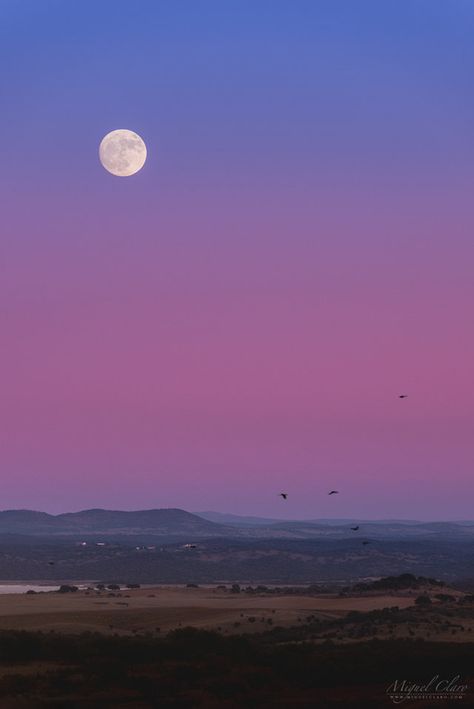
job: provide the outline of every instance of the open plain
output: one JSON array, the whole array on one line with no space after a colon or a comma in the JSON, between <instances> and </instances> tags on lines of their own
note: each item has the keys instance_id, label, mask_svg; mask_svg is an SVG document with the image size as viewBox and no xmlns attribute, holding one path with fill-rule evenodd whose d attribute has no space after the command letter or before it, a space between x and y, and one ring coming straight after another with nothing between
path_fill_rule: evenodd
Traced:
<instances>
[{"instance_id":1,"label":"open plain","mask_svg":"<svg viewBox=\"0 0 474 709\"><path fill-rule=\"evenodd\" d=\"M297 593L274 589L266 593L231 592L231 588L166 586L154 586L135 589L109 590L82 590L67 593L49 592L44 593L0 595L0 630L54 631L64 633L96 632L121 635L160 634L188 626L205 630L216 630L225 634L236 634L262 632L277 628L304 627L310 622L318 625L322 639L330 626L339 626L335 640L347 639L343 628L351 626L354 613L361 615L380 612L390 608L394 617L405 611L416 614L420 636L425 633L429 611L415 607L416 591L342 596L335 594L308 594L302 589ZM459 628L455 640L470 639L474 620L463 622L464 632ZM386 624L377 622L377 636L388 637L388 629L393 626L393 618ZM404 629L413 633L412 624L397 622L395 637L405 637ZM434 602L429 612L431 617L445 611L445 605ZM465 617L469 606L461 606ZM456 612L461 613L459 604L455 604Z\"/></svg>"},{"instance_id":2,"label":"open plain","mask_svg":"<svg viewBox=\"0 0 474 709\"><path fill-rule=\"evenodd\" d=\"M91 631L120 633L153 632L158 628L163 632L186 626L212 630L218 629L248 631L262 630L262 625L272 621L275 625L288 626L297 624L299 619L313 613L322 619L337 618L352 610L367 611L397 605L402 608L413 604L414 599L409 597L382 596L345 598L335 596L273 595L261 594L254 596L211 588L186 588L175 586L160 586L116 592L81 591L61 594L56 592L0 595L0 629L12 629L75 632ZM255 618L255 622L245 622L249 618Z\"/></svg>"}]
</instances>

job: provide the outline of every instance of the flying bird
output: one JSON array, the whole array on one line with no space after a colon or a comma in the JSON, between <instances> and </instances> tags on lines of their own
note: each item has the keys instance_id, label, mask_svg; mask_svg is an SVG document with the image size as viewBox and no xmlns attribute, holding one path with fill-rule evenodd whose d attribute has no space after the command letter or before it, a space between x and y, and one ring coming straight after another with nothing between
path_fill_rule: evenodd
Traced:
<instances>
[{"instance_id":1,"label":"flying bird","mask_svg":"<svg viewBox=\"0 0 474 709\"><path fill-rule=\"evenodd\" d=\"M331 490L328 494L328 495L339 494L337 490Z\"/></svg>"},{"instance_id":2,"label":"flying bird","mask_svg":"<svg viewBox=\"0 0 474 709\"><path fill-rule=\"evenodd\" d=\"M408 395L406 394L402 394L397 397L400 399L404 399L408 397Z\"/></svg>"},{"instance_id":3,"label":"flying bird","mask_svg":"<svg viewBox=\"0 0 474 709\"><path fill-rule=\"evenodd\" d=\"M288 495L288 493L282 493L284 492L280 493L279 492L279 496L280 496L285 500L287 499Z\"/></svg>"},{"instance_id":4,"label":"flying bird","mask_svg":"<svg viewBox=\"0 0 474 709\"><path fill-rule=\"evenodd\" d=\"M351 527L352 532L353 531L357 531L359 530L359 526L354 526L356 527Z\"/></svg>"},{"instance_id":5,"label":"flying bird","mask_svg":"<svg viewBox=\"0 0 474 709\"><path fill-rule=\"evenodd\" d=\"M49 561L48 564L52 566L56 563L55 562Z\"/></svg>"}]
</instances>

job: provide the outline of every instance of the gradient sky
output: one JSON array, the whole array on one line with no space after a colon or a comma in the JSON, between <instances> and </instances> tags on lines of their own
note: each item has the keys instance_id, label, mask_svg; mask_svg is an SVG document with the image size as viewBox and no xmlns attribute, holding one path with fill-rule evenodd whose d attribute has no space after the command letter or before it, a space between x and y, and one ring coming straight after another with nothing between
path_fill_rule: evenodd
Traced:
<instances>
[{"instance_id":1,"label":"gradient sky","mask_svg":"<svg viewBox=\"0 0 474 709\"><path fill-rule=\"evenodd\" d=\"M24 507L56 512L92 507L123 508L175 507L288 517L339 517L445 519L472 519L474 467L474 6L471 0L139 0L2 0L0 7L0 125L2 140L0 180L0 432L1 508ZM131 128L147 142L148 160L140 174L116 179L101 167L97 153L102 136L115 128ZM281 489L290 493L286 504L277 496Z\"/></svg>"}]
</instances>

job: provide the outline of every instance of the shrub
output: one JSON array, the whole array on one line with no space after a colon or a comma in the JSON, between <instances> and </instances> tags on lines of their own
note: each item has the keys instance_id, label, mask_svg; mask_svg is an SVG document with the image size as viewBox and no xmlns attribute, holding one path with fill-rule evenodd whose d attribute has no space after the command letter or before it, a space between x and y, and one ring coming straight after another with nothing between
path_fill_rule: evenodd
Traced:
<instances>
[{"instance_id":1,"label":"shrub","mask_svg":"<svg viewBox=\"0 0 474 709\"><path fill-rule=\"evenodd\" d=\"M447 602L456 600L455 599L455 598L452 594L438 593L440 594L435 594L435 596L434 597L442 602Z\"/></svg>"}]
</instances>

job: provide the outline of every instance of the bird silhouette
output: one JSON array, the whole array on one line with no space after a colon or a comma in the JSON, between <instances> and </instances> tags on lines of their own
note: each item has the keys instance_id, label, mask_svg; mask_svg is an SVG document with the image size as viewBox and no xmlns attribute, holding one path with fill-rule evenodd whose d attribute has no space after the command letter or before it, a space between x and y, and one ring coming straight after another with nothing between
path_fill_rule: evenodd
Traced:
<instances>
[{"instance_id":1,"label":"bird silhouette","mask_svg":"<svg viewBox=\"0 0 474 709\"><path fill-rule=\"evenodd\" d=\"M363 541L362 544L365 545L369 544L371 542L367 541Z\"/></svg>"},{"instance_id":2,"label":"bird silhouette","mask_svg":"<svg viewBox=\"0 0 474 709\"><path fill-rule=\"evenodd\" d=\"M339 494L337 490L331 490L328 494L328 495Z\"/></svg>"},{"instance_id":3,"label":"bird silhouette","mask_svg":"<svg viewBox=\"0 0 474 709\"><path fill-rule=\"evenodd\" d=\"M282 493L284 492L280 493L279 492L279 496L280 496L285 500L287 499L288 495L288 493Z\"/></svg>"},{"instance_id":4,"label":"bird silhouette","mask_svg":"<svg viewBox=\"0 0 474 709\"><path fill-rule=\"evenodd\" d=\"M351 527L352 532L353 531L357 531L359 530L359 526L354 526L356 527Z\"/></svg>"},{"instance_id":5,"label":"bird silhouette","mask_svg":"<svg viewBox=\"0 0 474 709\"><path fill-rule=\"evenodd\" d=\"M48 564L52 566L56 563L55 562L49 561Z\"/></svg>"},{"instance_id":6,"label":"bird silhouette","mask_svg":"<svg viewBox=\"0 0 474 709\"><path fill-rule=\"evenodd\" d=\"M397 397L400 399L404 399L408 397L408 395L404 394L402 394Z\"/></svg>"}]
</instances>

